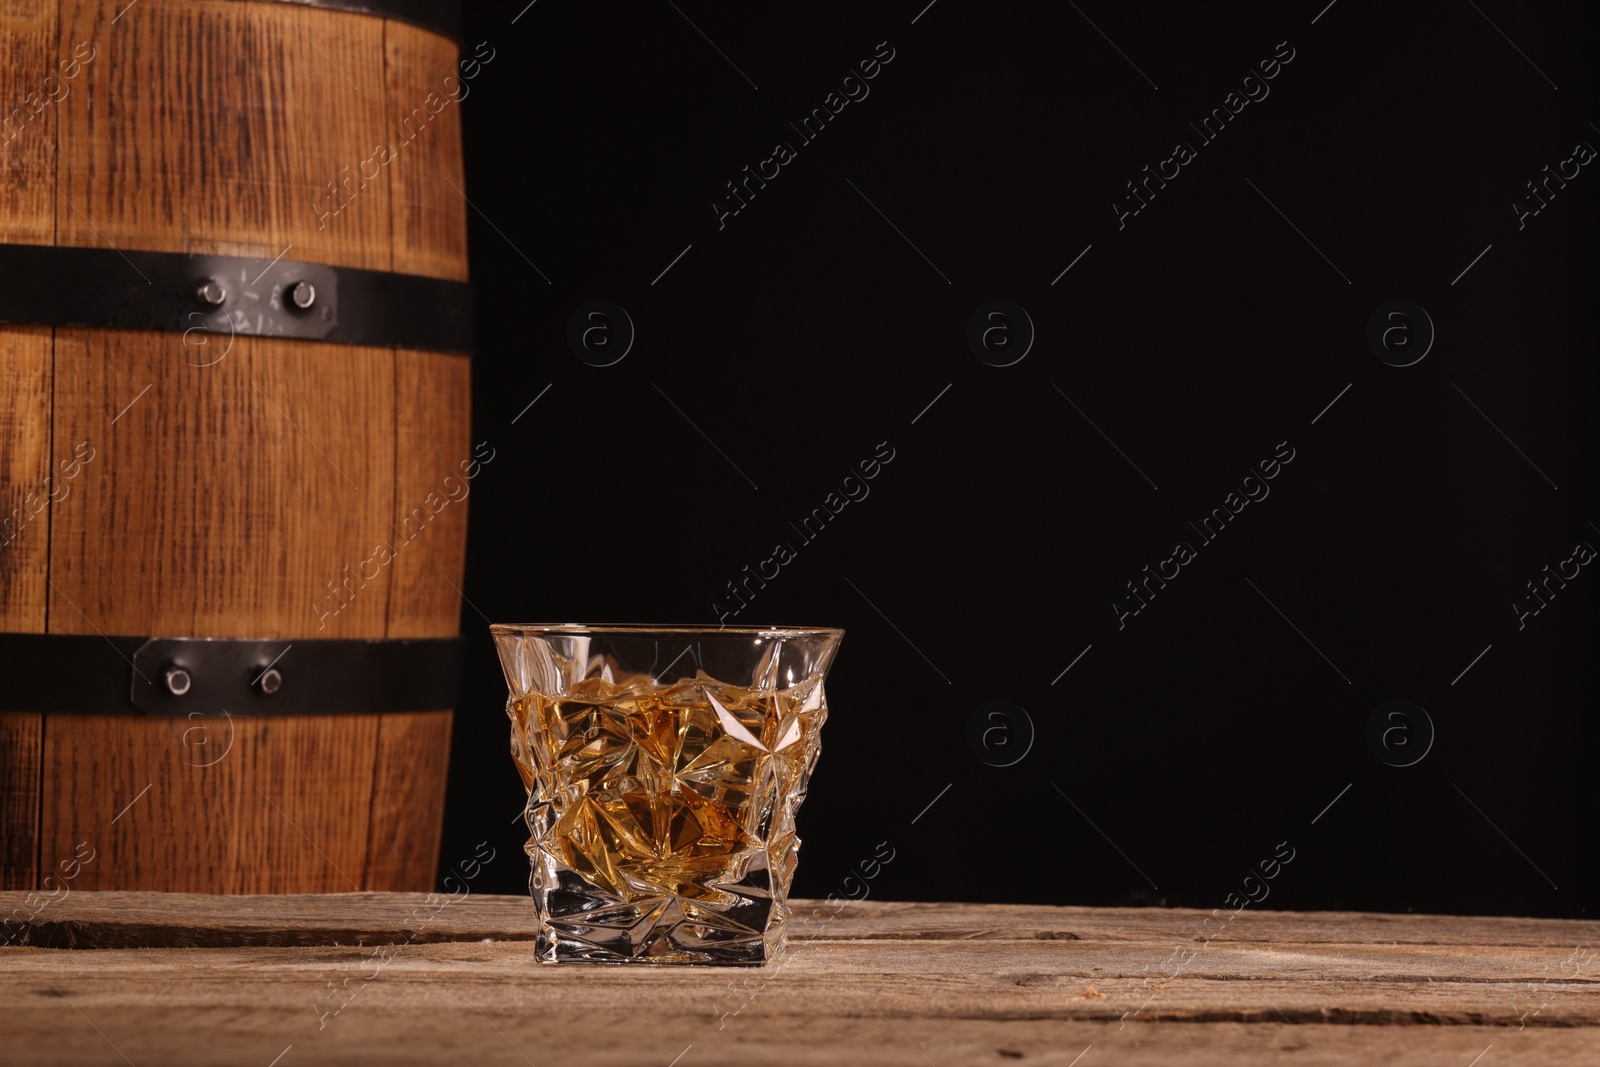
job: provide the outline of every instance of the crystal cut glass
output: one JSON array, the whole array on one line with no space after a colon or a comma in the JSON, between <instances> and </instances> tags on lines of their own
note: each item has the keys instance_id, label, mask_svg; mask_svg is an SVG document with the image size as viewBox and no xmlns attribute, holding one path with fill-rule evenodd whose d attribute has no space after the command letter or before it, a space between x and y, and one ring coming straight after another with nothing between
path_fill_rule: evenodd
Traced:
<instances>
[{"instance_id":1,"label":"crystal cut glass","mask_svg":"<svg viewBox=\"0 0 1600 1067\"><path fill-rule=\"evenodd\" d=\"M844 631L824 628L525 625L491 626L510 692L511 751L526 787L532 891L539 925L536 954L541 961L764 964L781 952L799 844L794 822L819 753L820 731L828 713L823 683Z\"/></svg>"}]
</instances>

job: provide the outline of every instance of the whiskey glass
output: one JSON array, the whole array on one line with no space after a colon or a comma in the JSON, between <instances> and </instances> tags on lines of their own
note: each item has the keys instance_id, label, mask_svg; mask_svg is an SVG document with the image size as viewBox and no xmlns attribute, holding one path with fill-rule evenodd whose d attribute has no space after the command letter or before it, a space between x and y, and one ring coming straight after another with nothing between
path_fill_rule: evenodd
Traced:
<instances>
[{"instance_id":1,"label":"whiskey glass","mask_svg":"<svg viewBox=\"0 0 1600 1067\"><path fill-rule=\"evenodd\" d=\"M565 625L493 625L491 629L509 688L512 754L526 787L532 893L538 919L537 958L549 962L761 965L781 953L799 844L794 822L819 754L820 731L828 713L823 681L844 633L834 628Z\"/></svg>"}]
</instances>

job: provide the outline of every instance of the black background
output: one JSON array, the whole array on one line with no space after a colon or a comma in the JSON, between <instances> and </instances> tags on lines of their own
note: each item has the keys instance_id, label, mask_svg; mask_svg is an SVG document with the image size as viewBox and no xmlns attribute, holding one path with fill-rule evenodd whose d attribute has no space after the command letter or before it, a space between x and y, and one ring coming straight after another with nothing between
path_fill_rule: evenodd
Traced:
<instances>
[{"instance_id":1,"label":"black background","mask_svg":"<svg viewBox=\"0 0 1600 1067\"><path fill-rule=\"evenodd\" d=\"M475 886L526 892L518 782L487 622L711 622L726 585L789 541L797 557L730 623L842 625L823 754L802 818L796 895L1220 907L1261 861L1292 847L1264 907L1587 916L1597 903L1593 636L1600 576L1589 566L1521 629L1511 603L1582 540L1600 546L1594 475L1594 164L1517 226L1524 184L1600 138L1578 5L1089 4L593 3L518 0L469 10L469 45L493 49L464 104L473 275L480 303L473 434L496 452L474 485L463 628L470 638L467 687L456 719L441 876L487 837L499 852ZM597 298L625 307L638 334L626 358L604 369L579 361L565 339L572 309ZM994 368L967 347L968 315L991 298L1025 307L1038 334L1025 360ZM1368 316L1394 298L1425 307L1438 336L1420 364L1389 367L1366 344ZM1437 736L1420 763L1389 767L1367 743L1368 718L1391 698L1425 707ZM968 742L969 717L994 698L1025 707L1036 737L1014 766L989 767ZM1295 457L1210 545L1190 530L1283 441ZM883 41L895 55L812 144L790 130ZM809 545L790 530L884 441L895 457ZM1294 56L1211 144L1190 130L1282 43ZM1199 555L1121 630L1111 602L1181 540ZM1198 155L1120 229L1111 202L1182 140ZM782 141L798 156L720 228L712 204ZM895 858L868 885L849 876L886 841Z\"/></svg>"}]
</instances>

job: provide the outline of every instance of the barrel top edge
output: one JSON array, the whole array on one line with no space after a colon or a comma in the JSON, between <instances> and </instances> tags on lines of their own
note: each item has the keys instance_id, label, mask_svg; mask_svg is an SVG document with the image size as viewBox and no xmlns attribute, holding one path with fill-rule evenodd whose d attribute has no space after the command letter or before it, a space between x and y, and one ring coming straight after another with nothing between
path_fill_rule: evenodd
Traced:
<instances>
[{"instance_id":1,"label":"barrel top edge","mask_svg":"<svg viewBox=\"0 0 1600 1067\"><path fill-rule=\"evenodd\" d=\"M404 22L446 38L461 46L465 39L465 23L462 5L454 0L281 0L285 2L327 10L361 14Z\"/></svg>"}]
</instances>

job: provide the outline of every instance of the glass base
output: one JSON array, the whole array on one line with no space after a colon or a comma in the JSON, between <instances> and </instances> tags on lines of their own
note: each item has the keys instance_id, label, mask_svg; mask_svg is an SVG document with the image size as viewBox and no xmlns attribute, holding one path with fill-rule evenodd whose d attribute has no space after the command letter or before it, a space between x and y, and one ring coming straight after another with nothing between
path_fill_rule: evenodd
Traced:
<instances>
[{"instance_id":1,"label":"glass base","mask_svg":"<svg viewBox=\"0 0 1600 1067\"><path fill-rule=\"evenodd\" d=\"M782 943L769 945L760 941L753 944L717 946L691 949L674 947L641 955L630 955L598 947L588 942L549 937L541 932L536 941L536 959L541 963L639 964L760 967L773 962L783 954Z\"/></svg>"},{"instance_id":2,"label":"glass base","mask_svg":"<svg viewBox=\"0 0 1600 1067\"><path fill-rule=\"evenodd\" d=\"M787 906L747 884L739 886L744 892L720 892L721 899L695 900L676 895L654 896L623 903L605 896L569 870L556 872L558 887L541 894L536 884L535 897L543 903L536 953L540 962L680 964L758 966L774 961L783 951Z\"/></svg>"}]
</instances>

